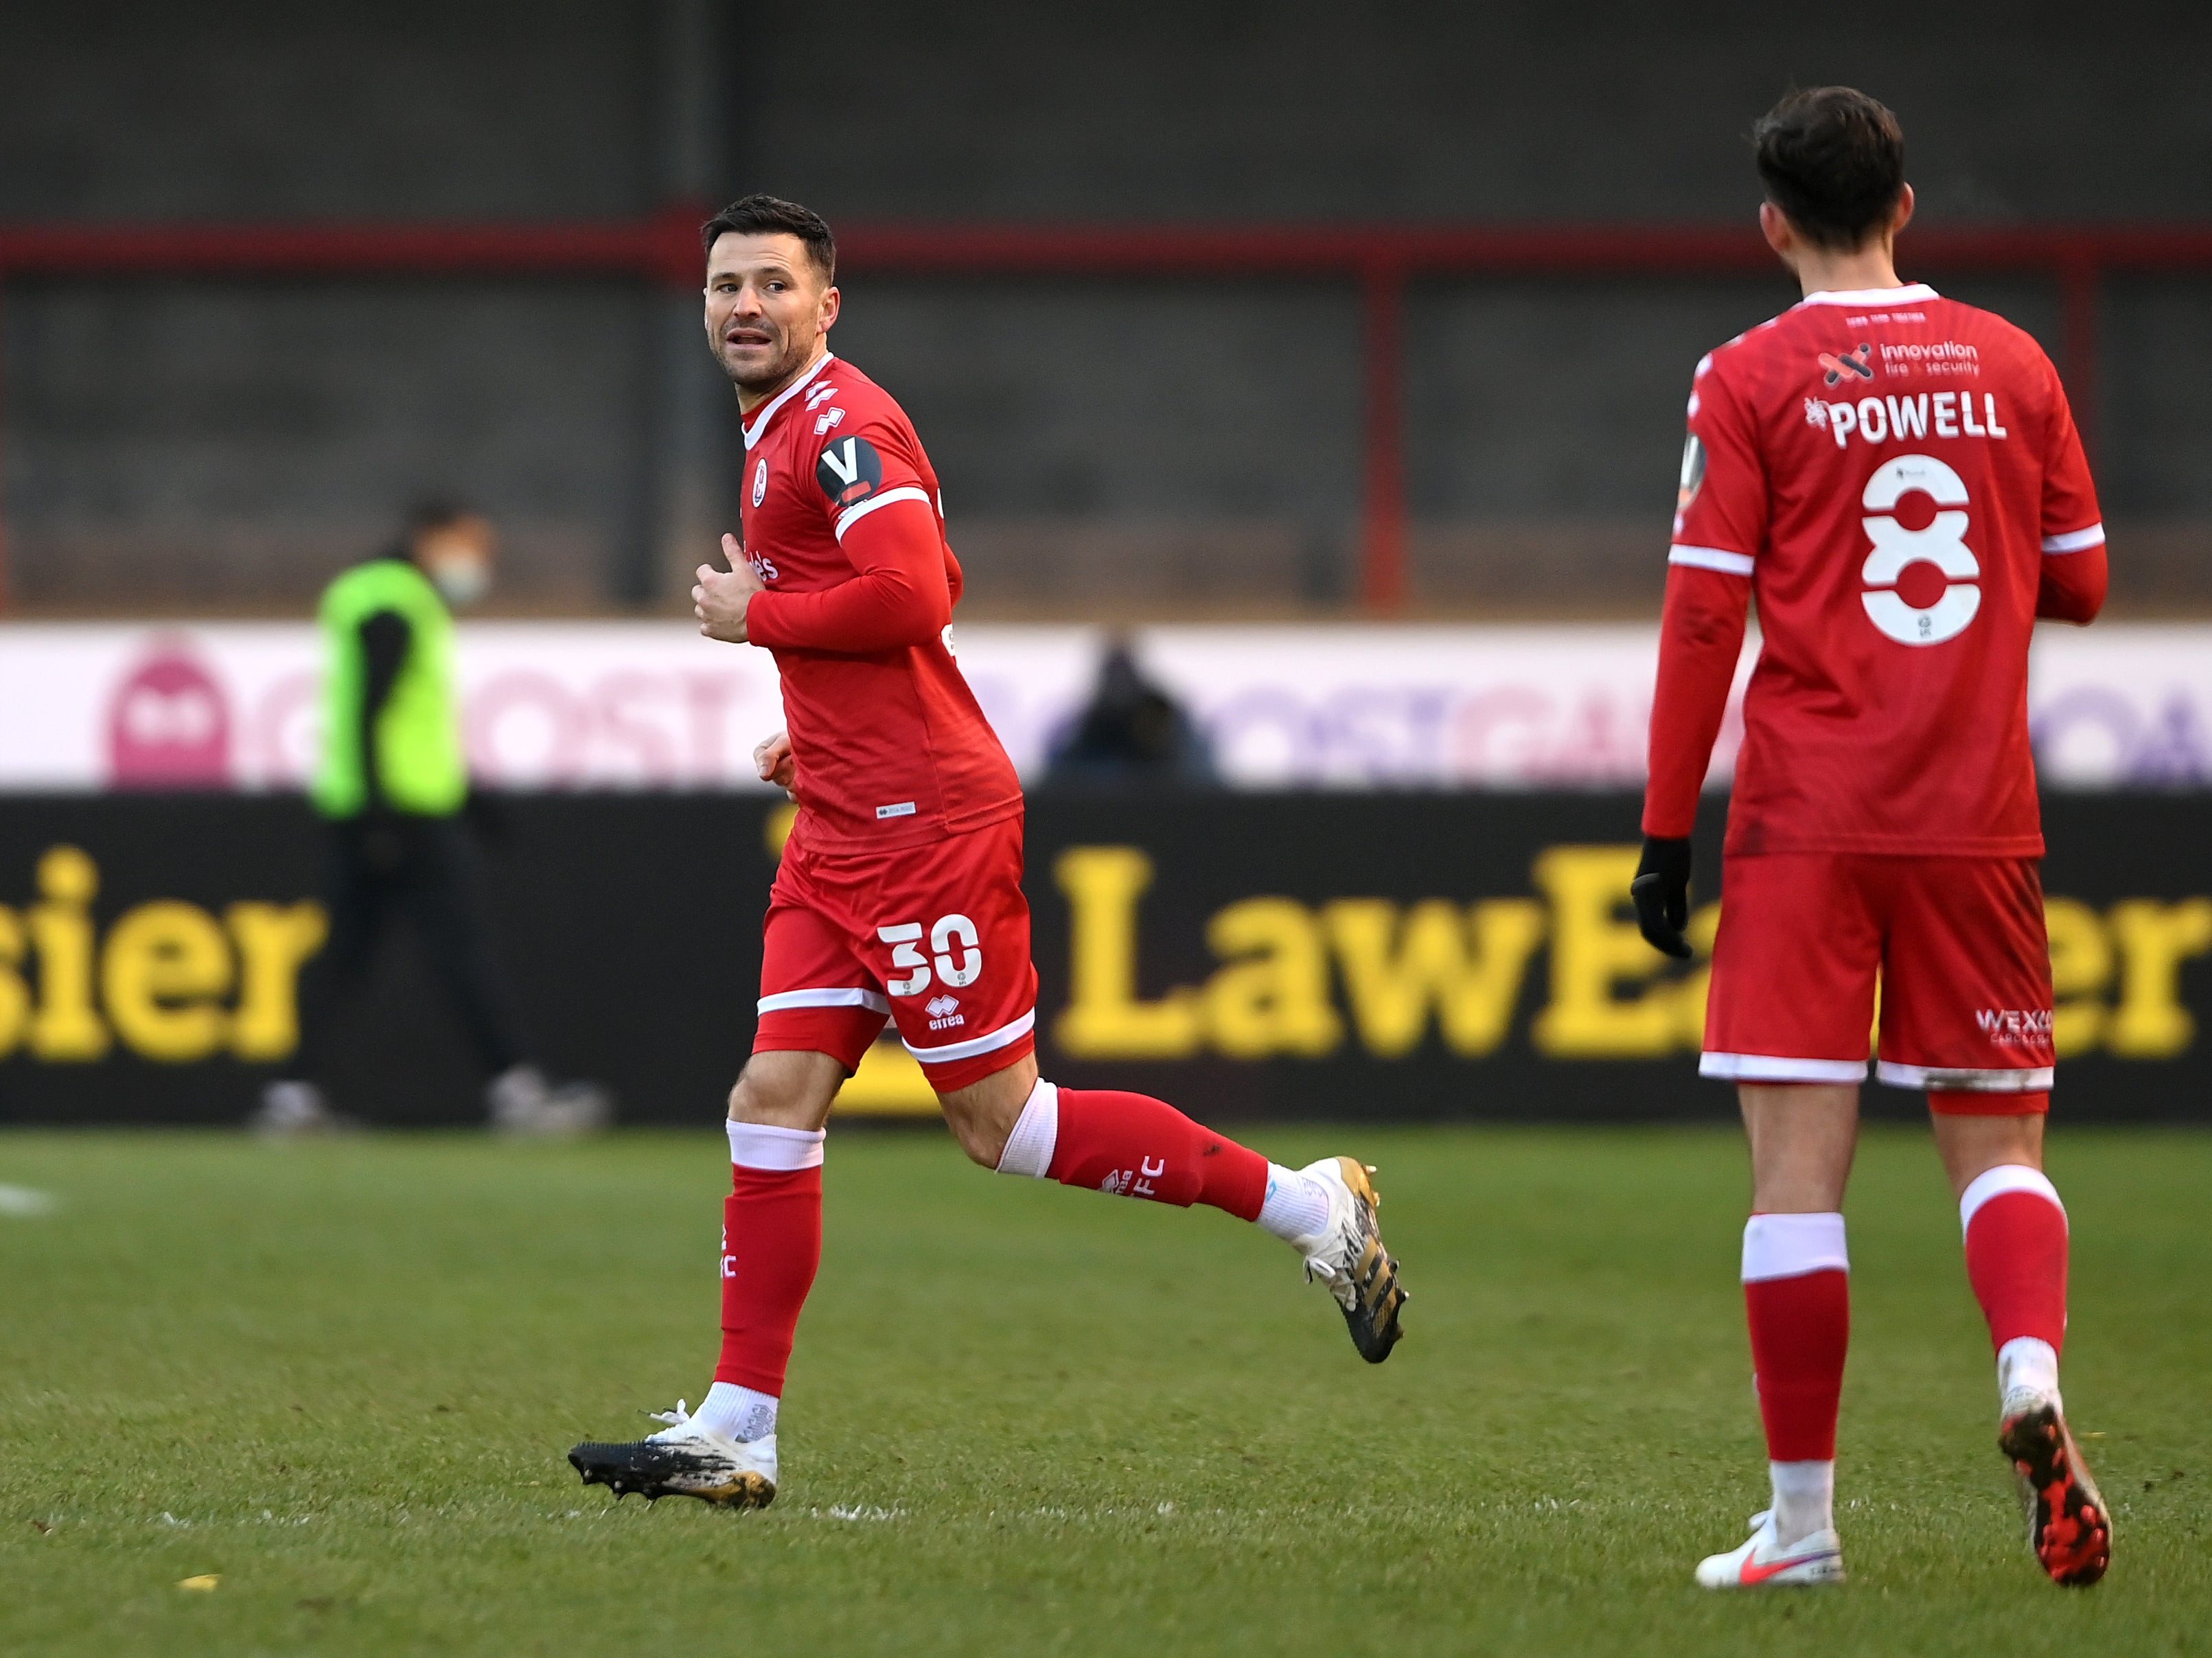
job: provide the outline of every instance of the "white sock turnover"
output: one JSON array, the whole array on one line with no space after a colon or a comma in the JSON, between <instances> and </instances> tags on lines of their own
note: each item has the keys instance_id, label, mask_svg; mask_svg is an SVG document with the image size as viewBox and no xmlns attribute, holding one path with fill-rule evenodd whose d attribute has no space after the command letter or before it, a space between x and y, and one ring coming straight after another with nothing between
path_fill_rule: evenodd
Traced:
<instances>
[{"instance_id":1,"label":"white sock turnover","mask_svg":"<svg viewBox=\"0 0 2212 1658\"><path fill-rule=\"evenodd\" d=\"M1034 1087L996 1164L996 1172L1041 1179L1048 1177L1056 1145L1058 1114L1058 1088L1040 1078Z\"/></svg>"},{"instance_id":2,"label":"white sock turnover","mask_svg":"<svg viewBox=\"0 0 2212 1658\"><path fill-rule=\"evenodd\" d=\"M2027 1389L2056 1400L2059 1399L2058 1357L2050 1344L2035 1337L2021 1337L2007 1341L1997 1353L1998 1388L2001 1404L2016 1389Z\"/></svg>"},{"instance_id":3,"label":"white sock turnover","mask_svg":"<svg viewBox=\"0 0 2212 1658\"><path fill-rule=\"evenodd\" d=\"M1775 1526L1778 1542L1786 1548L1814 1533L1833 1527L1834 1465L1833 1461L1770 1461Z\"/></svg>"},{"instance_id":4,"label":"white sock turnover","mask_svg":"<svg viewBox=\"0 0 2212 1658\"><path fill-rule=\"evenodd\" d=\"M694 1418L714 1430L741 1442L753 1442L775 1435L780 1401L776 1397L733 1383L714 1382Z\"/></svg>"},{"instance_id":5,"label":"white sock turnover","mask_svg":"<svg viewBox=\"0 0 2212 1658\"><path fill-rule=\"evenodd\" d=\"M1294 1245L1311 1238L1327 1226L1330 1212L1329 1192L1323 1182L1302 1172L1269 1163L1267 1191L1257 1224L1270 1234Z\"/></svg>"}]
</instances>

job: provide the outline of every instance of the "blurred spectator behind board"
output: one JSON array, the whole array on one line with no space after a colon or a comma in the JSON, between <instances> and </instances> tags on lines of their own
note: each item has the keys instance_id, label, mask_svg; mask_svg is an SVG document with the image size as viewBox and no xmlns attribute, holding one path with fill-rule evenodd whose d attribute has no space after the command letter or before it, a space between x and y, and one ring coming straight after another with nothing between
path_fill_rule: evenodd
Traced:
<instances>
[{"instance_id":1,"label":"blurred spectator behind board","mask_svg":"<svg viewBox=\"0 0 2212 1658\"><path fill-rule=\"evenodd\" d=\"M1115 641L1103 659L1092 699L1052 753L1045 781L1048 786L1121 786L1158 784L1206 787L1218 781L1208 744L1184 709L1163 689L1144 677L1126 641Z\"/></svg>"},{"instance_id":2,"label":"blurred spectator behind board","mask_svg":"<svg viewBox=\"0 0 2212 1658\"><path fill-rule=\"evenodd\" d=\"M331 926L326 946L307 967L301 987L301 1042L293 1076L269 1084L251 1126L276 1136L325 1133L355 1126L331 1102L329 1058L333 1016L361 991L381 936L394 916L405 916L489 1078L484 1094L491 1127L514 1134L569 1134L602 1127L611 1112L608 1096L594 1084L550 1084L526 1053L511 993L494 952L472 833L462 817L471 800L462 746L452 606L474 603L489 589L497 542L486 519L452 503L420 506L398 544L343 573L325 592L319 610L324 647L320 750L309 797L327 828L325 902Z\"/></svg>"}]
</instances>

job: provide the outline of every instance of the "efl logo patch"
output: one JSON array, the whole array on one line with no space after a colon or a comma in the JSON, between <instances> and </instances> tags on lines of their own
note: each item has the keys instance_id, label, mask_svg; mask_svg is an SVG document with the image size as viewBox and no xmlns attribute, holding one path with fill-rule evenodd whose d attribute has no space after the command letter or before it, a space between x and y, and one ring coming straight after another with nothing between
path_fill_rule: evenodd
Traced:
<instances>
[{"instance_id":1,"label":"efl logo patch","mask_svg":"<svg viewBox=\"0 0 2212 1658\"><path fill-rule=\"evenodd\" d=\"M1699 492L1706 473L1706 455L1700 439L1692 432L1686 440L1678 485L1677 513L1686 513Z\"/></svg>"},{"instance_id":2,"label":"efl logo patch","mask_svg":"<svg viewBox=\"0 0 2212 1658\"><path fill-rule=\"evenodd\" d=\"M855 435L830 444L823 449L817 468L817 481L833 507L841 510L873 495L881 487L884 473L880 454L866 438Z\"/></svg>"},{"instance_id":3,"label":"efl logo patch","mask_svg":"<svg viewBox=\"0 0 2212 1658\"><path fill-rule=\"evenodd\" d=\"M1873 348L1870 341L1858 345L1855 350L1839 356L1824 352L1818 355L1818 363L1825 371L1825 385L1835 386L1847 376L1870 381L1875 377L1871 361Z\"/></svg>"}]
</instances>

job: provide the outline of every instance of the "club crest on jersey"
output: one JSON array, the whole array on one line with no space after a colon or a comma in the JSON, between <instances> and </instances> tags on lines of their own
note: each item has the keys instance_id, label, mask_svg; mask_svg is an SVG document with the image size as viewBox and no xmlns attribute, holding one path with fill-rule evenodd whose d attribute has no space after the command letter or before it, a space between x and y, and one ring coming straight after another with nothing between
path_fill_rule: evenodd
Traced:
<instances>
[{"instance_id":1,"label":"club crest on jersey","mask_svg":"<svg viewBox=\"0 0 2212 1658\"><path fill-rule=\"evenodd\" d=\"M768 463L764 457L757 464L751 490L751 502L757 508L764 500L768 479Z\"/></svg>"},{"instance_id":2,"label":"club crest on jersey","mask_svg":"<svg viewBox=\"0 0 2212 1658\"><path fill-rule=\"evenodd\" d=\"M874 494L883 482L883 465L878 452L866 438L855 435L830 444L823 450L817 467L817 481L833 507L842 509Z\"/></svg>"},{"instance_id":3,"label":"club crest on jersey","mask_svg":"<svg viewBox=\"0 0 2212 1658\"><path fill-rule=\"evenodd\" d=\"M1871 362L1873 347L1871 342L1859 343L1855 350L1842 355L1824 352L1818 354L1818 362L1825 372L1825 384L1830 386L1838 386L1847 375L1870 381L1875 376Z\"/></svg>"}]
</instances>

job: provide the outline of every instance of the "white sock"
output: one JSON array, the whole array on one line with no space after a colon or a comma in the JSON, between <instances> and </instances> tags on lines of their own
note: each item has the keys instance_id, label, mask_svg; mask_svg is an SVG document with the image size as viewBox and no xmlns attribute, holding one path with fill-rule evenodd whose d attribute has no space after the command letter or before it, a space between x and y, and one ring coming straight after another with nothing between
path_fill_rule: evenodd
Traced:
<instances>
[{"instance_id":1,"label":"white sock","mask_svg":"<svg viewBox=\"0 0 2212 1658\"><path fill-rule=\"evenodd\" d=\"M1048 1177L1056 1145L1058 1091L1057 1086L1040 1078L1034 1087L996 1164L996 1172L1041 1179Z\"/></svg>"},{"instance_id":2,"label":"white sock","mask_svg":"<svg viewBox=\"0 0 2212 1658\"><path fill-rule=\"evenodd\" d=\"M753 1169L787 1172L823 1165L826 1131L806 1131L731 1121L726 1124L732 1164Z\"/></svg>"},{"instance_id":3,"label":"white sock","mask_svg":"<svg viewBox=\"0 0 2212 1658\"><path fill-rule=\"evenodd\" d=\"M776 1397L735 1384L718 1381L713 1383L694 1418L714 1430L741 1442L751 1442L771 1436L775 1433L780 1400Z\"/></svg>"},{"instance_id":4,"label":"white sock","mask_svg":"<svg viewBox=\"0 0 2212 1658\"><path fill-rule=\"evenodd\" d=\"M1300 1171L1269 1163L1267 1191L1257 1224L1271 1234L1293 1245L1311 1238L1327 1226L1330 1212L1329 1193L1325 1183Z\"/></svg>"},{"instance_id":5,"label":"white sock","mask_svg":"<svg viewBox=\"0 0 2212 1658\"><path fill-rule=\"evenodd\" d=\"M2006 1342L1997 1353L1998 1386L2001 1403L2015 1389L2027 1388L2056 1400L2059 1400L2058 1357L2051 1345L2040 1339L2022 1336Z\"/></svg>"},{"instance_id":6,"label":"white sock","mask_svg":"<svg viewBox=\"0 0 2212 1658\"><path fill-rule=\"evenodd\" d=\"M1786 1548L1818 1532L1833 1528L1834 1464L1832 1461L1770 1461L1775 1527L1778 1542Z\"/></svg>"}]
</instances>

